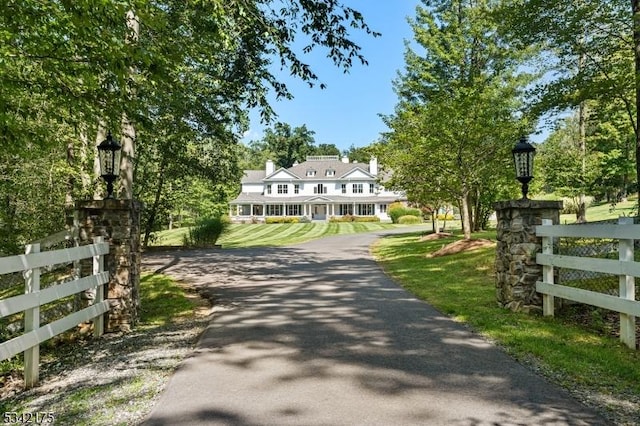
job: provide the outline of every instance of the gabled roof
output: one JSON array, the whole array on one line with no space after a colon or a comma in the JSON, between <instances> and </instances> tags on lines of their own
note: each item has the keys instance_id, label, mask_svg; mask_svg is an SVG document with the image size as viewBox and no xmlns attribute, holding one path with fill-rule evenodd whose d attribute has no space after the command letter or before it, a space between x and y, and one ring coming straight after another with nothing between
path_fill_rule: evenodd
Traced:
<instances>
[{"instance_id":1,"label":"gabled roof","mask_svg":"<svg viewBox=\"0 0 640 426\"><path fill-rule=\"evenodd\" d=\"M368 172L368 166L364 169L360 167L356 167L348 171L344 174L340 175L339 179L344 179L358 171L362 172L364 174L368 177L372 178L376 178Z\"/></svg>"},{"instance_id":2,"label":"gabled roof","mask_svg":"<svg viewBox=\"0 0 640 426\"><path fill-rule=\"evenodd\" d=\"M329 201L333 201L332 198L327 197L327 196L316 195L305 199L304 201L309 202L322 201L324 202Z\"/></svg>"},{"instance_id":3,"label":"gabled roof","mask_svg":"<svg viewBox=\"0 0 640 426\"><path fill-rule=\"evenodd\" d=\"M257 183L262 184L262 180L264 179L266 174L265 170L245 170L241 182L243 184Z\"/></svg>"},{"instance_id":4,"label":"gabled roof","mask_svg":"<svg viewBox=\"0 0 640 426\"><path fill-rule=\"evenodd\" d=\"M284 173L290 176L288 179L295 179L299 180L301 178L290 170L292 169L289 169L281 168L263 178L266 180L269 179L273 179L277 174Z\"/></svg>"},{"instance_id":5,"label":"gabled roof","mask_svg":"<svg viewBox=\"0 0 640 426\"><path fill-rule=\"evenodd\" d=\"M299 177L303 180L335 180L348 175L354 171L359 169L360 170L372 178L375 177L368 173L369 165L364 163L344 163L339 160L314 160L310 161L306 161L287 169L289 172ZM307 176L307 171L312 169L316 171L315 176ZM331 170L335 172L333 175L326 176L326 170Z\"/></svg>"}]
</instances>

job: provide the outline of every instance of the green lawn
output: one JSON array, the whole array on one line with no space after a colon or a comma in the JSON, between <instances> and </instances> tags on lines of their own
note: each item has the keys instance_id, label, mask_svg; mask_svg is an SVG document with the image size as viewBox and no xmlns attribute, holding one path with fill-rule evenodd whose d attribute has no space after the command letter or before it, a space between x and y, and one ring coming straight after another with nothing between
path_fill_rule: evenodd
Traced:
<instances>
[{"instance_id":1,"label":"green lawn","mask_svg":"<svg viewBox=\"0 0 640 426\"><path fill-rule=\"evenodd\" d=\"M430 241L420 241L420 233L387 237L379 241L374 248L375 255L384 270L406 289L456 320L467 323L479 332L502 346L516 358L526 363L533 363L554 381L568 388L581 386L602 394L621 394L630 393L637 396L640 392L640 353L623 346L615 337L599 335L596 331L587 329L571 320L544 317L534 314L513 313L498 306L496 302L494 268L495 248L491 247L447 256L430 258L425 255L439 249L445 244L455 241L459 236ZM495 231L474 235L475 238L485 238L495 240Z\"/></svg>"},{"instance_id":2,"label":"green lawn","mask_svg":"<svg viewBox=\"0 0 640 426\"><path fill-rule=\"evenodd\" d=\"M407 226L388 223L349 222L351 223L313 223L281 224L231 224L226 232L217 242L225 248L260 246L277 246L294 244L338 234L350 234L375 231ZM157 237L152 245L182 245L182 237L187 231L187 227L168 231L157 232ZM425 229L430 229L430 224L425 224Z\"/></svg>"},{"instance_id":3,"label":"green lawn","mask_svg":"<svg viewBox=\"0 0 640 426\"><path fill-rule=\"evenodd\" d=\"M596 204L594 204L587 209L586 219L590 222L617 218L620 216L633 216L637 214L637 206L638 204L637 199L630 199L630 200L618 203L614 205L605 202ZM560 224L566 224L575 223L576 219L575 214L562 214L560 220Z\"/></svg>"}]
</instances>

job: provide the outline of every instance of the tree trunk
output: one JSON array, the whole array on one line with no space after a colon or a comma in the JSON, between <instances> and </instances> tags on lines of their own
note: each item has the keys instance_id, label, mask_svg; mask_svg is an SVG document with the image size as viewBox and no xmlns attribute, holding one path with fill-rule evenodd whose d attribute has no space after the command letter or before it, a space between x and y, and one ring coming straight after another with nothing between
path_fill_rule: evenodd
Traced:
<instances>
[{"instance_id":1,"label":"tree trunk","mask_svg":"<svg viewBox=\"0 0 640 426\"><path fill-rule=\"evenodd\" d=\"M135 152L136 132L134 125L125 112L123 113L121 125L122 131L122 142L121 169L120 177L121 177L121 188L120 197L126 199L133 199L134 165ZM126 15L126 23L131 33L127 37L127 43L137 43L139 36L139 22L137 17L134 12L130 10ZM135 70L132 66L129 71L132 76L135 72ZM132 97L135 96L135 90L130 88Z\"/></svg>"},{"instance_id":2,"label":"tree trunk","mask_svg":"<svg viewBox=\"0 0 640 426\"><path fill-rule=\"evenodd\" d=\"M102 120L98 124L98 129L97 129L95 145L93 152L94 158L94 167L93 165L95 181L96 185L94 187L94 199L101 199L103 193L103 183L100 178L101 174L99 156L98 152L97 147L106 137L106 125Z\"/></svg>"},{"instance_id":3,"label":"tree trunk","mask_svg":"<svg viewBox=\"0 0 640 426\"><path fill-rule=\"evenodd\" d=\"M143 246L145 248L147 247L151 233L156 220L157 212L160 201L161 196L164 183L165 170L166 164L166 160L163 156L162 162L160 166L159 173L159 178L154 200L153 204L151 207L148 218L144 233Z\"/></svg>"},{"instance_id":4,"label":"tree trunk","mask_svg":"<svg viewBox=\"0 0 640 426\"><path fill-rule=\"evenodd\" d=\"M122 138L121 142L122 148L120 176L121 180L121 187L120 198L127 199L133 199L134 162L135 154L135 140L136 132L133 123L127 118L126 114L123 114L122 123Z\"/></svg>"},{"instance_id":5,"label":"tree trunk","mask_svg":"<svg viewBox=\"0 0 640 426\"><path fill-rule=\"evenodd\" d=\"M83 198L89 192L91 183L91 178L87 170L87 166L89 143L89 139L86 127L80 133L79 137L81 142L79 151L80 163L81 164L80 171Z\"/></svg>"},{"instance_id":6,"label":"tree trunk","mask_svg":"<svg viewBox=\"0 0 640 426\"><path fill-rule=\"evenodd\" d=\"M469 191L464 186L463 190L463 194L461 198L461 214L462 224L463 236L465 240L471 239L471 221L469 205Z\"/></svg>"},{"instance_id":7,"label":"tree trunk","mask_svg":"<svg viewBox=\"0 0 640 426\"><path fill-rule=\"evenodd\" d=\"M640 196L640 124L640 83L638 80L640 77L640 0L632 0L633 24L634 55L635 61L635 78L636 108L636 119L634 124L634 128L636 141L635 147L636 151L636 176L637 190ZM638 200L639 211L640 209L640 197L639 195Z\"/></svg>"},{"instance_id":8,"label":"tree trunk","mask_svg":"<svg viewBox=\"0 0 640 426\"><path fill-rule=\"evenodd\" d=\"M65 197L65 211L68 212L73 209L73 190L75 186L75 176L73 173L69 173L67 179ZM66 156L67 164L72 171L77 168L73 141L70 139L67 144L66 149Z\"/></svg>"},{"instance_id":9,"label":"tree trunk","mask_svg":"<svg viewBox=\"0 0 640 426\"><path fill-rule=\"evenodd\" d=\"M581 158L582 190L578 198L578 203L576 215L576 219L578 223L582 223L586 222L586 205L584 189L586 170L586 157L587 153L586 144L586 127L587 111L585 102L581 102L579 108L579 145ZM583 55L581 55L580 62L584 61Z\"/></svg>"},{"instance_id":10,"label":"tree trunk","mask_svg":"<svg viewBox=\"0 0 640 426\"><path fill-rule=\"evenodd\" d=\"M438 233L439 231L438 211L437 207L436 209L432 210L431 214L432 220L432 229L434 233Z\"/></svg>"}]
</instances>

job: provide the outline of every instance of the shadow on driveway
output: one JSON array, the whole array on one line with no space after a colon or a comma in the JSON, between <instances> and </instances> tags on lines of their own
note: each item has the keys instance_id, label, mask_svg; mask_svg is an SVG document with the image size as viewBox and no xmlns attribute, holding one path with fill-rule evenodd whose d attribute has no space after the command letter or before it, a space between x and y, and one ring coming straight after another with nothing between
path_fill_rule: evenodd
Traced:
<instances>
[{"instance_id":1,"label":"shadow on driveway","mask_svg":"<svg viewBox=\"0 0 640 426\"><path fill-rule=\"evenodd\" d=\"M145 255L144 265L147 269L158 270L206 289L216 300L213 318L195 353L182 364L147 421L147 425L427 425L594 425L607 423L590 410L511 359L499 349L403 290L386 277L369 255L368 248L375 234L333 237L291 247L198 251Z\"/></svg>"}]
</instances>

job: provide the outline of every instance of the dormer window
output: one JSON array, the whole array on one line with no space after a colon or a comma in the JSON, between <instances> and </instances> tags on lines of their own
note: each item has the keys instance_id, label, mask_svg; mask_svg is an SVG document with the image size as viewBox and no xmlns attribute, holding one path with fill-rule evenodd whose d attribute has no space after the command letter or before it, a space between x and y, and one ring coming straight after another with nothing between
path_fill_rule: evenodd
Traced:
<instances>
[{"instance_id":1,"label":"dormer window","mask_svg":"<svg viewBox=\"0 0 640 426\"><path fill-rule=\"evenodd\" d=\"M325 173L325 176L335 176L335 170L331 169L327 169Z\"/></svg>"},{"instance_id":2,"label":"dormer window","mask_svg":"<svg viewBox=\"0 0 640 426\"><path fill-rule=\"evenodd\" d=\"M307 178L308 177L312 177L316 175L316 171L313 169L308 169L306 173Z\"/></svg>"}]
</instances>

